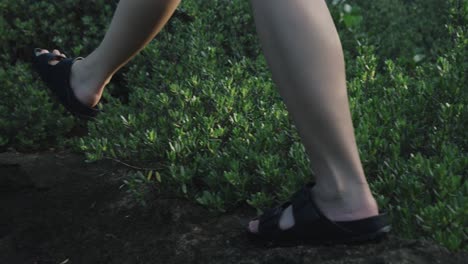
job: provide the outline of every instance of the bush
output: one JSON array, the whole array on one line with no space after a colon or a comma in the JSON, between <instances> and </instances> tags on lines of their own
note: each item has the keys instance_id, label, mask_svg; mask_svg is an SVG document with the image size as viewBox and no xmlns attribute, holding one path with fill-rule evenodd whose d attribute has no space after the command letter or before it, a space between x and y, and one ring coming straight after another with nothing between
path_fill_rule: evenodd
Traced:
<instances>
[{"instance_id":1,"label":"bush","mask_svg":"<svg viewBox=\"0 0 468 264\"><path fill-rule=\"evenodd\" d=\"M10 146L13 146L20 150L32 150L45 148L52 145L61 144L66 133L70 131L73 125L73 121L70 117L66 117L59 115L64 112L62 107L57 108L52 103L47 93L42 89L38 89L41 85L37 84L30 74L24 74L30 71L29 67L22 63L18 63L6 69L0 68L0 80L2 80L2 89L0 89L0 97L3 101L0 105L0 150Z\"/></svg>"},{"instance_id":2,"label":"bush","mask_svg":"<svg viewBox=\"0 0 468 264\"><path fill-rule=\"evenodd\" d=\"M215 210L225 211L245 201L259 210L284 200L301 185L313 177L305 151L272 80L258 43L248 2L233 0L185 0L166 28L148 47L117 75L104 96L104 111L95 122L90 122L88 136L71 139L75 148L85 153L89 161L111 159L150 169L135 172L136 180L127 182L133 192L138 193L137 185L145 179L153 179L155 184L173 190ZM397 232L408 237L429 237L454 250L467 248L468 205L466 176L468 163L466 130L468 126L468 95L466 89L467 1L432 1L412 0L347 1L333 0L329 4L344 46L351 108L362 161L370 183L380 206L390 211ZM57 111L45 93L29 74L30 68L25 62L31 46L65 47L74 55L88 53L99 41L110 18L114 5L99 1L87 6L84 1L60 1L61 17L54 23L39 18L54 17L60 5L39 1L3 1L0 5L0 48L2 52L0 76L5 88L0 93L2 113L14 113L22 118L11 119L9 114L0 114L0 146L35 148L39 146L53 146L62 140L76 122ZM14 134L21 127L24 134ZM48 26L38 30L36 25Z\"/></svg>"}]
</instances>

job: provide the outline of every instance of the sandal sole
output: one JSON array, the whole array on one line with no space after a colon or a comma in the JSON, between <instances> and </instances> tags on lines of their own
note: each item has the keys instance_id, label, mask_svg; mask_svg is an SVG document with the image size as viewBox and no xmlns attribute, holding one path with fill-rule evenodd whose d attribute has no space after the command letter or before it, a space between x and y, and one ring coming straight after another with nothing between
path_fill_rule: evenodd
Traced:
<instances>
[{"instance_id":1,"label":"sandal sole","mask_svg":"<svg viewBox=\"0 0 468 264\"><path fill-rule=\"evenodd\" d=\"M270 248L275 247L293 247L302 245L317 246L324 246L347 245L356 245L372 243L378 243L387 238L391 230L391 226L386 226L373 233L365 234L353 237L345 238L341 239L319 240L315 239L305 240L294 240L278 241L280 240L272 241L263 239L247 230L246 232L248 237L249 241L258 246Z\"/></svg>"}]
</instances>

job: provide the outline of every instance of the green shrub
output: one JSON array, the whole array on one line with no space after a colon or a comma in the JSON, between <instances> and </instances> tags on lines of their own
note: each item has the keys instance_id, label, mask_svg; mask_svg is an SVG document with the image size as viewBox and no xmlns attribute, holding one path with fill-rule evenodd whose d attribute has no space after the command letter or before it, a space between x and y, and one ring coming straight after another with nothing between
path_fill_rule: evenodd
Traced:
<instances>
[{"instance_id":1,"label":"green shrub","mask_svg":"<svg viewBox=\"0 0 468 264\"><path fill-rule=\"evenodd\" d=\"M151 181L218 211L225 211L245 202L260 210L285 200L303 183L314 178L305 152L280 96L272 82L256 36L248 1L234 0L185 0L168 25L149 46L116 76L104 95L104 111L96 121L88 123L88 136L72 139L74 148L85 153L89 161L111 159L150 169L132 172L134 179L127 180L126 185L130 192L141 198L141 187ZM361 158L368 178L380 206L390 211L397 234L409 237L428 237L452 249L467 249L468 200L467 195L468 139L465 135L468 125L467 63L466 58L467 43L466 32L468 5L467 1L380 0L376 1L334 0L328 2L344 47L351 107ZM0 92L0 145L33 149L57 145L77 123L61 113L48 97L41 84L30 75L29 52L35 46L64 48L70 55L87 54L98 44L111 17L115 2L95 1L89 6L85 1L67 0L52 4L41 1L8 0L0 2L0 78L3 88ZM63 14L55 20L43 18L53 17L58 13Z\"/></svg>"},{"instance_id":2,"label":"green shrub","mask_svg":"<svg viewBox=\"0 0 468 264\"><path fill-rule=\"evenodd\" d=\"M0 89L0 97L2 101L0 105L0 150L10 147L14 147L20 150L31 150L45 148L51 145L56 145L62 141L66 133L70 131L73 125L72 118L63 116L63 108L57 106L52 103L49 96L35 80L30 73L30 68L23 63L18 63L6 69L0 68L0 79L2 83L2 89Z\"/></svg>"}]
</instances>

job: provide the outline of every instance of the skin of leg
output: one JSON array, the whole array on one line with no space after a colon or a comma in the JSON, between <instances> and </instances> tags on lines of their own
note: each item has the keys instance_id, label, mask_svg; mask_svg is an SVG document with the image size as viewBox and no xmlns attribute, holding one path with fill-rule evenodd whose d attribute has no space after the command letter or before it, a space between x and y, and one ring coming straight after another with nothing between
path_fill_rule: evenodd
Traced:
<instances>
[{"instance_id":1,"label":"skin of leg","mask_svg":"<svg viewBox=\"0 0 468 264\"><path fill-rule=\"evenodd\" d=\"M326 216L335 221L347 221L378 215L378 209L367 183L357 149L347 95L344 59L340 40L330 13L324 0L251 0L257 29L268 64L272 72L274 80L295 123L302 141L306 149L316 176L316 184L312 191L312 195ZM285 230L294 224L291 207L284 211L279 226ZM251 221L250 230L256 232L258 225L258 221Z\"/></svg>"},{"instance_id":2,"label":"skin of leg","mask_svg":"<svg viewBox=\"0 0 468 264\"><path fill-rule=\"evenodd\" d=\"M318 203L324 205L324 213L334 220L347 220L376 214L377 209L367 184L357 151L347 98L342 50L336 30L325 3L321 0L272 0L266 1L252 0L257 27L266 57L272 71L274 80L277 84L298 129L316 173L317 183L313 193ZM99 47L83 60L74 64L71 77L72 87L77 97L90 105L95 105L101 96L104 87L114 73L129 61L158 33L173 13L180 0L121 0L108 30Z\"/></svg>"},{"instance_id":3,"label":"skin of leg","mask_svg":"<svg viewBox=\"0 0 468 264\"><path fill-rule=\"evenodd\" d=\"M72 68L71 81L71 85L78 99L89 106L94 106L100 99L105 85L109 82L114 73L116 72L130 60L142 49L148 44L163 27L172 15L181 0L121 0L118 5L110 25L103 40L97 48L83 60L75 62Z\"/></svg>"}]
</instances>

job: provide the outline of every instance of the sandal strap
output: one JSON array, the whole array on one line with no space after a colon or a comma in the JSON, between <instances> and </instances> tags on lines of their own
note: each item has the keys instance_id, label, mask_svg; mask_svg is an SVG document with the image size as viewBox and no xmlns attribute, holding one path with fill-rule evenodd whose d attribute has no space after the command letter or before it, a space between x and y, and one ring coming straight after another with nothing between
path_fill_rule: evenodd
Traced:
<instances>
[{"instance_id":1,"label":"sandal strap","mask_svg":"<svg viewBox=\"0 0 468 264\"><path fill-rule=\"evenodd\" d=\"M311 201L311 199L310 194L311 196L310 189L312 184L307 184L298 191L291 196L290 200L293 208L293 213L295 209L296 211L301 210L305 205L306 207L307 203Z\"/></svg>"},{"instance_id":2,"label":"sandal strap","mask_svg":"<svg viewBox=\"0 0 468 264\"><path fill-rule=\"evenodd\" d=\"M279 220L281 216L283 209L279 206L265 212L259 219L258 233L262 235L267 235L270 237L274 237L280 234L281 233L281 229L279 229Z\"/></svg>"},{"instance_id":3,"label":"sandal strap","mask_svg":"<svg viewBox=\"0 0 468 264\"><path fill-rule=\"evenodd\" d=\"M294 238L305 238L313 234L318 237L322 234L327 237L334 236L343 236L343 234L352 233L344 228L327 219L313 201L310 190L314 185L313 183L309 183L291 196L290 201L285 203L282 205L267 211L260 217L259 234L267 237L273 240L279 238L279 239ZM294 226L286 230L281 230L279 227L279 220L284 209L291 204L295 221ZM311 225L311 223L315 223L315 225Z\"/></svg>"},{"instance_id":4,"label":"sandal strap","mask_svg":"<svg viewBox=\"0 0 468 264\"><path fill-rule=\"evenodd\" d=\"M52 53L45 53L35 57L34 66L37 71L38 71L42 79L47 83L51 82L51 73L50 67L53 67L57 65L50 65L51 60L56 60L60 62L65 59L65 57Z\"/></svg>"},{"instance_id":5,"label":"sandal strap","mask_svg":"<svg viewBox=\"0 0 468 264\"><path fill-rule=\"evenodd\" d=\"M322 213L313 200L310 193L310 189L308 189L306 194L304 193L302 197L305 199L297 202L296 207L293 203L293 214L295 221L294 226L288 230L289 235L295 237L308 237L312 235L317 238L323 237L329 238L342 236L345 234L349 233L348 230L342 228L331 221ZM313 225L310 223L314 223Z\"/></svg>"},{"instance_id":6,"label":"sandal strap","mask_svg":"<svg viewBox=\"0 0 468 264\"><path fill-rule=\"evenodd\" d=\"M260 234L267 234L272 237L281 235L284 231L279 228L279 220L283 212L289 205L293 205L293 210L299 210L306 205L310 197L309 198L310 193L309 189L312 184L308 184L295 193L291 196L290 201L286 202L281 205L266 211L260 216L259 221L259 226L258 230Z\"/></svg>"}]
</instances>

